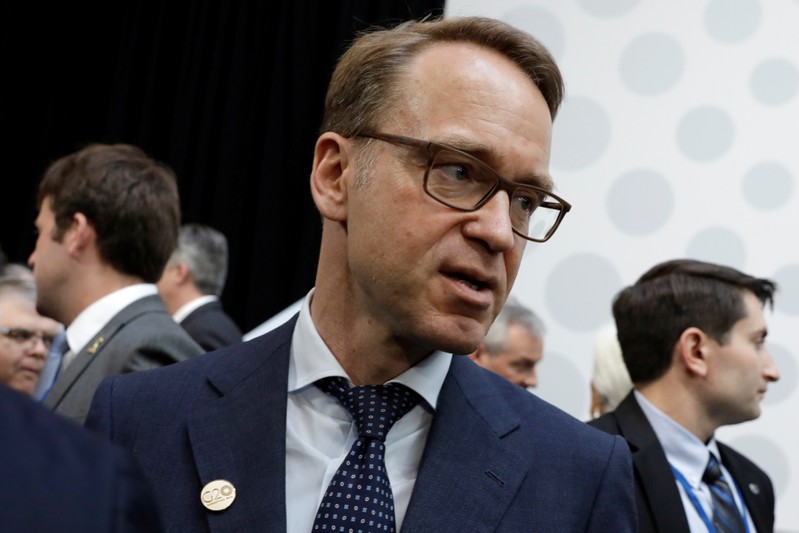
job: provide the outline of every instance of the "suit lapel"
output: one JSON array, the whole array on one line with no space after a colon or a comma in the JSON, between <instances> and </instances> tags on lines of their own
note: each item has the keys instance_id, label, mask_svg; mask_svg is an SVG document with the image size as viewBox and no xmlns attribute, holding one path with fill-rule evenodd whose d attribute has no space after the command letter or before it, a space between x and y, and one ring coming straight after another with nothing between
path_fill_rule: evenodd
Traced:
<instances>
[{"instance_id":1,"label":"suit lapel","mask_svg":"<svg viewBox=\"0 0 799 533\"><path fill-rule=\"evenodd\" d=\"M519 426L519 418L498 393L494 394L494 386L467 358L456 356L442 387L432 425L409 506L402 529L410 531L494 531L515 495L528 469L529 460L507 450L501 439Z\"/></svg>"},{"instance_id":2,"label":"suit lapel","mask_svg":"<svg viewBox=\"0 0 799 533\"><path fill-rule=\"evenodd\" d=\"M80 351L65 371L60 373L44 401L45 405L51 408L57 408L79 379L102 352L109 341L129 322L142 314L158 310L160 302L157 296L153 295L135 301L124 308L115 315L111 319Z\"/></svg>"},{"instance_id":3,"label":"suit lapel","mask_svg":"<svg viewBox=\"0 0 799 533\"><path fill-rule=\"evenodd\" d=\"M769 519L773 511L773 501L768 501L766 494L767 487L761 486L760 480L752 475L752 471L748 465L738 460L737 456L724 444L718 442L718 446L721 457L721 461L733 477L743 497L744 502L757 531L770 531L773 527L773 517Z\"/></svg>"},{"instance_id":4,"label":"suit lapel","mask_svg":"<svg viewBox=\"0 0 799 533\"><path fill-rule=\"evenodd\" d=\"M657 531L670 532L688 532L689 528L682 501L667 459L654 431L631 393L619 406L614 413L622 434L630 446L636 473L637 481L645 498L645 504L649 507ZM643 503L639 501L639 506Z\"/></svg>"},{"instance_id":5,"label":"suit lapel","mask_svg":"<svg viewBox=\"0 0 799 533\"><path fill-rule=\"evenodd\" d=\"M209 384L217 390L219 397L193 414L188 421L189 438L201 486L220 478L231 482L236 489L236 499L227 510L207 514L210 530L222 531L281 531L286 529L285 476L285 442L288 369L291 335L295 326L293 320L278 329L275 333L248 343L248 349L253 355L245 359L238 357L236 367L216 367L217 372L208 377Z\"/></svg>"}]
</instances>

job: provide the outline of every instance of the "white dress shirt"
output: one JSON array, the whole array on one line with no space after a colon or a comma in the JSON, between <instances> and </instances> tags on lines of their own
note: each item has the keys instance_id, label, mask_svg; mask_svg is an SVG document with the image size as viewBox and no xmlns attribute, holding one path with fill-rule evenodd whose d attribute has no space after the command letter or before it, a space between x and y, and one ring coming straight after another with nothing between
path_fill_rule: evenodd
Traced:
<instances>
[{"instance_id":1,"label":"white dress shirt","mask_svg":"<svg viewBox=\"0 0 799 533\"><path fill-rule=\"evenodd\" d=\"M110 320L123 309L135 301L158 293L155 284L142 284L131 285L115 291L99 299L84 309L66 329L66 336L70 349L64 356L62 363L62 370L67 367L78 353L90 342L94 341L95 337Z\"/></svg>"},{"instance_id":2,"label":"white dress shirt","mask_svg":"<svg viewBox=\"0 0 799 533\"><path fill-rule=\"evenodd\" d=\"M308 533L312 528L320 503L333 476L358 436L358 431L345 407L336 399L318 389L313 382L325 377L336 376L348 377L317 331L310 314L310 304L313 294L313 289L303 303L293 335L289 366L286 439L286 477L287 533ZM385 444L386 469L390 480L395 505L396 531L400 530L408 506L440 391L449 368L452 355L441 352L435 352L418 364L390 381L403 384L418 393L424 400L400 419L388 433Z\"/></svg>"},{"instance_id":3,"label":"white dress shirt","mask_svg":"<svg viewBox=\"0 0 799 533\"><path fill-rule=\"evenodd\" d=\"M643 412L657 436L671 466L683 475L708 517L712 519L712 500L709 486L701 481L711 453L720 461L723 478L729 485L739 511L744 508L733 478L722 463L715 436L706 445L692 433L657 408L636 389L634 394ZM691 533L707 533L708 529L690 499L684 487L675 477L675 482L678 488ZM750 532L757 532L748 511L746 517Z\"/></svg>"}]
</instances>

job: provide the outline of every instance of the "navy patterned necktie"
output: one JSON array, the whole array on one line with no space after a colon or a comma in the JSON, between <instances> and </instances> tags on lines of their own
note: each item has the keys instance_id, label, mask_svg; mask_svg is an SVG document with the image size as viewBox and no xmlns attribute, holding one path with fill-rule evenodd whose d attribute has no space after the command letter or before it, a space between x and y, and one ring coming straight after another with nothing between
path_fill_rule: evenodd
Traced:
<instances>
[{"instance_id":1,"label":"navy patterned necktie","mask_svg":"<svg viewBox=\"0 0 799 533\"><path fill-rule=\"evenodd\" d=\"M722 476L721 467L715 456L711 452L709 461L703 476L702 481L708 485L711 493L713 512L712 522L716 531L720 533L746 533L746 528L731 491L729 485Z\"/></svg>"},{"instance_id":2,"label":"navy patterned necktie","mask_svg":"<svg viewBox=\"0 0 799 533\"><path fill-rule=\"evenodd\" d=\"M403 385L395 383L380 385L349 388L347 380L338 376L317 381L315 386L337 398L350 413L359 432L359 436L333 477L320 505L312 531L367 533L372 532L392 532L396 530L393 496L385 465L385 437L394 424L420 401L418 394Z\"/></svg>"}]
</instances>

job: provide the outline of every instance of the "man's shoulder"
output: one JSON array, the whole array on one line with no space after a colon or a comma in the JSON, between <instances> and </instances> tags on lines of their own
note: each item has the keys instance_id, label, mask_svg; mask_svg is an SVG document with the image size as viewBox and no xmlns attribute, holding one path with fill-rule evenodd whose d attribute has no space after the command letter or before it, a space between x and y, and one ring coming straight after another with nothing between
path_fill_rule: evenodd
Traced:
<instances>
[{"instance_id":1,"label":"man's shoulder","mask_svg":"<svg viewBox=\"0 0 799 533\"><path fill-rule=\"evenodd\" d=\"M204 304L191 312L180 322L180 326L207 351L218 349L241 341L243 336L241 330L232 318L225 311L220 302L215 300Z\"/></svg>"},{"instance_id":2,"label":"man's shoulder","mask_svg":"<svg viewBox=\"0 0 799 533\"><path fill-rule=\"evenodd\" d=\"M544 436L547 441L558 440L561 450L583 450L589 453L599 452L605 454L614 446L614 437L594 428L534 394L471 362L463 361L460 365L459 373L466 394L475 405L479 402L489 402L486 411L503 412L507 416L515 418L518 425L519 445L524 447L531 441L538 441Z\"/></svg>"},{"instance_id":3,"label":"man's shoulder","mask_svg":"<svg viewBox=\"0 0 799 533\"><path fill-rule=\"evenodd\" d=\"M0 385L0 424L3 428L3 437L0 441L0 454L5 457L17 457L15 461L0 461L0 476L8 490L0 489L4 506L0 510L0 523L14 530L54 530L65 527L88 531L106 530L112 524L120 523L142 530L153 530L157 519L144 479L130 456L125 451L90 431L54 413L14 391ZM90 507L95 512L85 513ZM97 492L100 487L108 489Z\"/></svg>"},{"instance_id":4,"label":"man's shoulder","mask_svg":"<svg viewBox=\"0 0 799 533\"><path fill-rule=\"evenodd\" d=\"M0 441L0 448L4 457L24 457L24 466L17 462L0 461L0 470L5 481L9 481L9 472L27 469L36 469L28 473L40 483L42 476L52 482L59 480L80 484L81 480L104 475L112 471L109 465L123 465L126 456L117 448L98 436L71 421L48 410L4 386L0 386L0 423L5 434ZM19 451L24 449L25 453L20 456ZM32 478L24 477L19 482Z\"/></svg>"},{"instance_id":5,"label":"man's shoulder","mask_svg":"<svg viewBox=\"0 0 799 533\"><path fill-rule=\"evenodd\" d=\"M588 421L587 424L592 427L599 429L607 433L615 435L622 435L621 430L617 416L614 410L612 411L592 420Z\"/></svg>"},{"instance_id":6,"label":"man's shoulder","mask_svg":"<svg viewBox=\"0 0 799 533\"><path fill-rule=\"evenodd\" d=\"M222 383L234 383L238 380L246 378L257 367L273 356L274 352L285 349L287 354L290 348L291 334L293 330L293 321L254 339L197 356L185 361L155 369L113 376L115 392L124 393L145 390L156 392L161 389L168 394L174 393L179 386L187 390L204 387L206 378L211 377ZM181 334L187 336L186 332L175 323Z\"/></svg>"},{"instance_id":7,"label":"man's shoulder","mask_svg":"<svg viewBox=\"0 0 799 533\"><path fill-rule=\"evenodd\" d=\"M113 336L107 341L120 350L136 351L140 349L169 352L182 356L193 356L203 352L191 338L171 317L167 312L165 307L157 296L149 296L133 302L118 312L104 329L108 328Z\"/></svg>"}]
</instances>

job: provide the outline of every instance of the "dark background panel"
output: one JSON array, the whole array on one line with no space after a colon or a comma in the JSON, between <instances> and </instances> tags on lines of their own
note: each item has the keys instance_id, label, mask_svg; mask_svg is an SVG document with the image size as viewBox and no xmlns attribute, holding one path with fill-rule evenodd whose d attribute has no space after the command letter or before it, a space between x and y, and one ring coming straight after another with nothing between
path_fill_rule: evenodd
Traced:
<instances>
[{"instance_id":1,"label":"dark background panel","mask_svg":"<svg viewBox=\"0 0 799 533\"><path fill-rule=\"evenodd\" d=\"M11 261L24 262L33 248L36 187L50 162L92 142L136 144L174 169L178 177L184 221L208 224L222 231L230 241L230 272L222 302L245 332L304 295L313 284L322 225L309 194L308 180L326 86L335 62L358 31L443 12L444 0L263 1L247 0L229 2L112 2L91 8L73 3L8 3L0 9L0 54L4 81L0 86L0 131L4 132L0 220L0 244Z\"/></svg>"}]
</instances>

